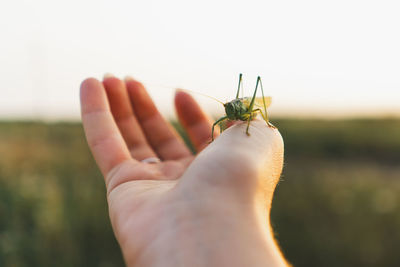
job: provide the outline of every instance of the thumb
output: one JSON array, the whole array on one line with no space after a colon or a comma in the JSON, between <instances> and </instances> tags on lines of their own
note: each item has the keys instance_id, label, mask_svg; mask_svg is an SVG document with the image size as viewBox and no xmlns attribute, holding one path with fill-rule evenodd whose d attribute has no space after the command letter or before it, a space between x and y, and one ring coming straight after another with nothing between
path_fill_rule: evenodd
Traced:
<instances>
[{"instance_id":1,"label":"thumb","mask_svg":"<svg viewBox=\"0 0 400 267\"><path fill-rule=\"evenodd\" d=\"M222 135L200 152L184 174L181 181L183 184L188 183L198 186L210 186L215 187L222 186L227 189L232 188L253 192L261 190L265 193L273 193L280 176L283 164L283 155L284 149L282 137L277 129L269 127L264 121L256 119L251 121L249 130L250 136L246 135L247 122L241 122L224 131Z\"/></svg>"}]
</instances>

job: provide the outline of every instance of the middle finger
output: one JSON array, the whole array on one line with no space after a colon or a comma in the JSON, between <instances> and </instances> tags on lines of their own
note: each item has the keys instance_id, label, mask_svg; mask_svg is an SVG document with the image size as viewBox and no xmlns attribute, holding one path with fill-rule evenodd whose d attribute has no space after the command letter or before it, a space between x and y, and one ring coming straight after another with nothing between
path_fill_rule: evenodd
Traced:
<instances>
[{"instance_id":1,"label":"middle finger","mask_svg":"<svg viewBox=\"0 0 400 267\"><path fill-rule=\"evenodd\" d=\"M134 112L150 144L157 153L162 159L171 160L181 159L190 156L191 153L182 140L170 124L166 122L159 112L142 84L130 78L126 79L126 84Z\"/></svg>"},{"instance_id":2,"label":"middle finger","mask_svg":"<svg viewBox=\"0 0 400 267\"><path fill-rule=\"evenodd\" d=\"M103 82L108 98L113 116L128 147L133 158L140 160L152 157L156 157L156 154L148 143L144 134L134 114L125 85L121 80L115 77L106 77Z\"/></svg>"}]
</instances>

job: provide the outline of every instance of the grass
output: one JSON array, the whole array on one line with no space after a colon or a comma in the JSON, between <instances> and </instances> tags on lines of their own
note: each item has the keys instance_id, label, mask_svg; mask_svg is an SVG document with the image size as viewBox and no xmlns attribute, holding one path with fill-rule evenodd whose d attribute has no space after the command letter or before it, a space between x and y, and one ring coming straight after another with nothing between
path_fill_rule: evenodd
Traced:
<instances>
[{"instance_id":1,"label":"grass","mask_svg":"<svg viewBox=\"0 0 400 267\"><path fill-rule=\"evenodd\" d=\"M393 119L381 120L355 120L333 121L305 120L277 120L273 122L278 126L285 140L285 168L273 203L272 220L278 241L290 262L296 266L398 266L398 249L400 245L400 158L400 121ZM68 123L49 124L37 122L1 122L0 127L0 266L123 266L123 262L108 219L103 180L88 150L80 124Z\"/></svg>"}]
</instances>

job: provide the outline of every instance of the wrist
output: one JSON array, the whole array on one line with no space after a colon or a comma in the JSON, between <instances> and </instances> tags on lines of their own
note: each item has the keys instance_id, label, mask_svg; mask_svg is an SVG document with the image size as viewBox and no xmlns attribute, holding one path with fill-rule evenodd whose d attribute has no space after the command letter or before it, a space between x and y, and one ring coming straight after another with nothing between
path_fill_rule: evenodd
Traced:
<instances>
[{"instance_id":1,"label":"wrist","mask_svg":"<svg viewBox=\"0 0 400 267\"><path fill-rule=\"evenodd\" d=\"M166 209L165 213L170 215L164 217L158 229L154 229L155 237L137 256L132 262L127 262L129 266L263 266L267 265L276 266L285 266L284 260L274 240L270 226L268 212L263 212L254 205L227 205L227 201L208 204L206 200L202 205L193 206L192 204L186 204L170 206L170 210Z\"/></svg>"}]
</instances>

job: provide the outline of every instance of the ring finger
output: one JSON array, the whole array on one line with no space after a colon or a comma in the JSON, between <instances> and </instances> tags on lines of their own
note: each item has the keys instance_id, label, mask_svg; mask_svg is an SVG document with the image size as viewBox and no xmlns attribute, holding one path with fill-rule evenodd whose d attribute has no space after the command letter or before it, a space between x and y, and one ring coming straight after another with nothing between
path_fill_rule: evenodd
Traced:
<instances>
[{"instance_id":1,"label":"ring finger","mask_svg":"<svg viewBox=\"0 0 400 267\"><path fill-rule=\"evenodd\" d=\"M127 145L132 157L140 161L148 158L157 157L156 154L148 143L144 134L137 120L131 105L126 87L124 82L117 78L112 76L104 77L103 84L106 91L112 114Z\"/></svg>"}]
</instances>

